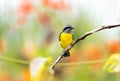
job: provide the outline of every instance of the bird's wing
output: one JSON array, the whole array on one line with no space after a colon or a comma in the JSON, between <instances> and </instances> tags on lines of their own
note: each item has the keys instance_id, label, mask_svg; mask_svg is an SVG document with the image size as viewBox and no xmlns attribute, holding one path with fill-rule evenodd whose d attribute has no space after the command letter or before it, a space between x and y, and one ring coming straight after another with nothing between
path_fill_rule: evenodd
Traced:
<instances>
[{"instance_id":1,"label":"bird's wing","mask_svg":"<svg viewBox=\"0 0 120 81\"><path fill-rule=\"evenodd\" d=\"M62 32L59 34L59 41L61 41L60 37Z\"/></svg>"},{"instance_id":2,"label":"bird's wing","mask_svg":"<svg viewBox=\"0 0 120 81\"><path fill-rule=\"evenodd\" d=\"M72 34L72 40L74 40L74 36Z\"/></svg>"}]
</instances>

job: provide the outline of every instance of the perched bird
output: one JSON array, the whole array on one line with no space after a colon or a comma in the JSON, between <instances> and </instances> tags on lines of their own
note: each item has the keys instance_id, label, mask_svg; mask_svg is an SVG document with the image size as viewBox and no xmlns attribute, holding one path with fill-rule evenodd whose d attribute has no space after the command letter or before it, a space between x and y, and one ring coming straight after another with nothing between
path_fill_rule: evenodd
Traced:
<instances>
[{"instance_id":1,"label":"perched bird","mask_svg":"<svg viewBox=\"0 0 120 81\"><path fill-rule=\"evenodd\" d=\"M60 44L63 49L66 49L73 41L73 35L71 33L72 29L75 29L70 25L65 25L64 29L62 31L59 36L59 38ZM64 55L64 57L69 57L70 55L69 51L67 51Z\"/></svg>"}]
</instances>

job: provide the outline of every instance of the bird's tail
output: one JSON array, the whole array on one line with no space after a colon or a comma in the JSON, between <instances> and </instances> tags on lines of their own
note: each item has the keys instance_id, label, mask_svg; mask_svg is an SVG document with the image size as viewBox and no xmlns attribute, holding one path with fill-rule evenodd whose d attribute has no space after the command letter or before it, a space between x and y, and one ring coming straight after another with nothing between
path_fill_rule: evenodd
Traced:
<instances>
[{"instance_id":1,"label":"bird's tail","mask_svg":"<svg viewBox=\"0 0 120 81\"><path fill-rule=\"evenodd\" d=\"M64 55L64 57L69 57L70 56L70 52L68 50Z\"/></svg>"}]
</instances>

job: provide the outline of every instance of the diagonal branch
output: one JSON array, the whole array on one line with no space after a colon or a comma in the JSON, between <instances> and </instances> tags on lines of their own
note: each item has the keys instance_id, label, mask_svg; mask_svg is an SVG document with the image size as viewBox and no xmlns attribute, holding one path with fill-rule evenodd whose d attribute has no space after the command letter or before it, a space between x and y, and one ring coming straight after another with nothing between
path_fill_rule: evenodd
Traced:
<instances>
[{"instance_id":1,"label":"diagonal branch","mask_svg":"<svg viewBox=\"0 0 120 81\"><path fill-rule=\"evenodd\" d=\"M72 44L70 45L63 51L62 52L58 58L56 60L51 66L50 69L53 70L56 65L64 56L63 56L65 52L67 52L69 50L76 44L80 41L83 40L88 36L95 33L105 29L115 28L116 27L120 27L120 24L116 24L118 25L111 25L103 26L99 28L93 30L85 33L84 35L72 42Z\"/></svg>"}]
</instances>

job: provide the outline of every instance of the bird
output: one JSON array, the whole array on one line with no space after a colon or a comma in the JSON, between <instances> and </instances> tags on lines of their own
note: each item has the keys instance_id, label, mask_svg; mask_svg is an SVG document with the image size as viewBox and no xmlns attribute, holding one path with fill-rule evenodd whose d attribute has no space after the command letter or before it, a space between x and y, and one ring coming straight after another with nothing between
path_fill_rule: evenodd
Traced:
<instances>
[{"instance_id":1,"label":"bird","mask_svg":"<svg viewBox=\"0 0 120 81\"><path fill-rule=\"evenodd\" d=\"M70 25L65 25L65 26L62 31L59 35L59 41L62 48L65 49L73 42L74 38L71 32L73 30L71 29L75 29ZM65 57L69 57L70 55L69 49L67 52L65 52L63 56Z\"/></svg>"}]
</instances>

